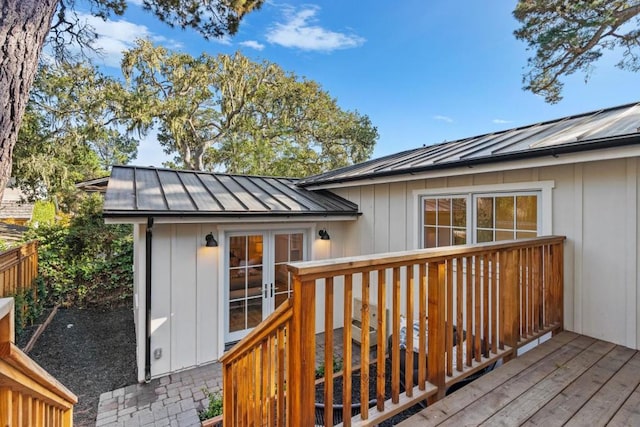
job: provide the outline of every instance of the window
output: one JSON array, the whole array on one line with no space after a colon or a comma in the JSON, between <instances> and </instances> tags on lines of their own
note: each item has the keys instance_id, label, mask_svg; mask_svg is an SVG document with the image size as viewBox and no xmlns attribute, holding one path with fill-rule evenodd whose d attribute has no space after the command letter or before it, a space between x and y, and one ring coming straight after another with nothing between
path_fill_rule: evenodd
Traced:
<instances>
[{"instance_id":1,"label":"window","mask_svg":"<svg viewBox=\"0 0 640 427\"><path fill-rule=\"evenodd\" d=\"M476 203L476 243L537 237L537 212L537 195L533 194L526 195L488 196L484 195L475 197Z\"/></svg>"},{"instance_id":2,"label":"window","mask_svg":"<svg viewBox=\"0 0 640 427\"><path fill-rule=\"evenodd\" d=\"M444 197L440 198L423 198L424 214L424 239L425 247L435 247L464 244L467 244L467 199L464 197Z\"/></svg>"},{"instance_id":3,"label":"window","mask_svg":"<svg viewBox=\"0 0 640 427\"><path fill-rule=\"evenodd\" d=\"M539 210L540 192L519 192L515 193L469 193L465 195L446 195L434 197L422 196L422 247L427 248L525 238L536 237L540 231Z\"/></svg>"}]
</instances>

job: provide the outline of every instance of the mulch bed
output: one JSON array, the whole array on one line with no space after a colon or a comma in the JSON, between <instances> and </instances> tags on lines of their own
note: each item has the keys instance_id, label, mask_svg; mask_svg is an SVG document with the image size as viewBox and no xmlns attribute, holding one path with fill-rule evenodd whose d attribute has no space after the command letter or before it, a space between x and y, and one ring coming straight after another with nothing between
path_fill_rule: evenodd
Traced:
<instances>
[{"instance_id":1,"label":"mulch bed","mask_svg":"<svg viewBox=\"0 0 640 427\"><path fill-rule=\"evenodd\" d=\"M413 406L380 424L381 427L389 427L397 424L422 410L424 408L418 404ZM360 370L352 372L352 403L356 403L360 402L360 380L361 382ZM376 395L377 365L371 363L369 373L369 400L375 399ZM334 378L333 382L334 386L334 403L338 404L342 403L343 383L342 375ZM391 363L389 359L386 359L385 374L385 400L391 399ZM324 383L316 384L316 402L324 402Z\"/></svg>"},{"instance_id":2,"label":"mulch bed","mask_svg":"<svg viewBox=\"0 0 640 427\"><path fill-rule=\"evenodd\" d=\"M94 426L100 394L112 390L136 383L135 337L132 308L129 300L125 306L116 308L60 308L50 324L44 331L29 354L31 358L78 396L79 401L74 410L74 426ZM38 325L28 327L17 338L17 345L22 348Z\"/></svg>"}]
</instances>

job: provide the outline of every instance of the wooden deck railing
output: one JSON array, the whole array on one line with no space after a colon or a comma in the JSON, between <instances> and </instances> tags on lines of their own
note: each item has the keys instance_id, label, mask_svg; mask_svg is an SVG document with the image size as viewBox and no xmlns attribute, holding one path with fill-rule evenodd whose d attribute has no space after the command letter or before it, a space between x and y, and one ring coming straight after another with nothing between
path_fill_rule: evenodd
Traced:
<instances>
[{"instance_id":1,"label":"wooden deck railing","mask_svg":"<svg viewBox=\"0 0 640 427\"><path fill-rule=\"evenodd\" d=\"M64 427L73 426L73 407L77 402L77 397L55 379L14 345L14 327L13 298L2 298L0 302L0 426L39 426Z\"/></svg>"},{"instance_id":2,"label":"wooden deck railing","mask_svg":"<svg viewBox=\"0 0 640 427\"><path fill-rule=\"evenodd\" d=\"M288 266L294 277L293 295L287 308L275 313L224 357L224 425L250 425L249 420L259 420L261 425L313 426L314 421L316 334L315 314L317 286L324 291L324 349L334 349L333 329L343 326L343 384L342 399L344 425L375 425L420 401L434 401L444 396L447 388L501 359L515 357L519 347L547 333L561 330L563 326L563 237L542 237L523 240L298 263ZM351 418L353 360L350 321L353 317L353 297L361 299L361 349L368 349L372 344L376 357L376 406L368 409L370 352L360 351L360 402L365 402L360 415ZM400 334L401 316L414 321L418 332L416 342L410 320L406 329L406 342L410 350L417 341L417 352L401 351ZM324 351L325 378L333 377L333 351ZM385 397L387 356L391 359L391 394ZM324 402L333 402L333 382L325 381ZM266 403L273 399L286 402L275 416ZM238 417L238 412L253 405L252 414L267 414L260 417ZM417 385L412 368L401 373L401 353L406 367L413 367L417 357ZM287 355L281 358L270 358L274 347L267 339L277 341L278 352ZM371 305L376 307L377 326L369 324ZM267 391L242 393L246 383ZM278 372L279 386L269 388L273 371ZM370 343L369 326L378 330L376 343ZM391 346L387 349L387 322L391 327ZM331 420L331 405L325 405L325 420ZM334 325L334 317L345 319L343 324ZM283 331L274 339L276 330ZM401 374L405 384L401 389Z\"/></svg>"},{"instance_id":3,"label":"wooden deck railing","mask_svg":"<svg viewBox=\"0 0 640 427\"><path fill-rule=\"evenodd\" d=\"M31 241L20 246L4 251L0 253L0 298L11 296L33 286L38 273L38 241Z\"/></svg>"},{"instance_id":4,"label":"wooden deck railing","mask_svg":"<svg viewBox=\"0 0 640 427\"><path fill-rule=\"evenodd\" d=\"M287 398L286 387L296 381L288 381L291 372L290 346L287 342L291 333L292 306L290 298L256 328L239 344L223 355L220 360L223 365L223 425L229 426L254 425L283 426L286 412L294 403Z\"/></svg>"}]
</instances>

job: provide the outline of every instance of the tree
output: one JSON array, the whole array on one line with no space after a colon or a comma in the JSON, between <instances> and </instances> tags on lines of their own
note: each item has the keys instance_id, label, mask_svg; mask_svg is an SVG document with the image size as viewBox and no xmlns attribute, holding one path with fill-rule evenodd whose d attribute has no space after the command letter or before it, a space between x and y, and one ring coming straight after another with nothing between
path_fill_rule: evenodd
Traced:
<instances>
[{"instance_id":1,"label":"tree","mask_svg":"<svg viewBox=\"0 0 640 427\"><path fill-rule=\"evenodd\" d=\"M122 132L124 128L118 118L121 104L124 98L124 90L117 80L103 75L93 66L83 63L74 64L64 63L58 66L42 66L36 78L14 153L14 176L22 189L32 198L56 198L60 201L68 201L75 188L74 183L106 174L111 165L127 163L137 155L137 142Z\"/></svg>"},{"instance_id":2,"label":"tree","mask_svg":"<svg viewBox=\"0 0 640 427\"><path fill-rule=\"evenodd\" d=\"M335 101L315 82L301 79L270 62L255 63L241 54L211 56L204 53L196 59L185 53L172 52L141 39L135 48L125 53L123 61L123 73L130 84L131 96L125 104L127 108L126 114L137 130L147 132L155 123L159 128L158 139L168 154L177 154L176 162L185 168L197 170L222 170L233 173L303 176L365 160L371 155L378 134L367 116L341 110Z\"/></svg>"},{"instance_id":3,"label":"tree","mask_svg":"<svg viewBox=\"0 0 640 427\"><path fill-rule=\"evenodd\" d=\"M11 174L12 154L27 105L30 90L36 74L43 45L48 34L56 47L55 51L60 53L69 39L68 34L73 39L83 42L90 42L92 33L69 18L74 15L68 13L68 7L73 6L74 0L3 0L0 15L0 98L0 199ZM193 28L206 37L218 37L224 34L234 34L237 30L239 22L245 14L260 7L264 0L215 0L204 2L197 0L143 0L144 7L165 22L185 28ZM89 0L95 15L106 18L111 14L121 15L126 7L126 0Z\"/></svg>"},{"instance_id":4,"label":"tree","mask_svg":"<svg viewBox=\"0 0 640 427\"><path fill-rule=\"evenodd\" d=\"M563 84L559 78L584 70L588 79L594 63L603 55L603 50L622 49L622 58L617 64L618 68L634 71L640 70L640 58L637 51L640 46L640 31L638 27L640 11L640 0L519 0L513 15L523 25L513 33L519 39L528 43L528 50L535 50L535 55L528 60L529 71L523 77L524 89L543 96L548 103L556 103L562 99L561 94Z\"/></svg>"}]
</instances>

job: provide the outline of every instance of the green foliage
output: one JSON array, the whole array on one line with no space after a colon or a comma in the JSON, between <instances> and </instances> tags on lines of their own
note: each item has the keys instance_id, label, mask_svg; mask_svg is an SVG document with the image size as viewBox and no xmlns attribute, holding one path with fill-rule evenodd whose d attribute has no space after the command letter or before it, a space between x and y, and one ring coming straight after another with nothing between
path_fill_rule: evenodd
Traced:
<instances>
[{"instance_id":1,"label":"green foliage","mask_svg":"<svg viewBox=\"0 0 640 427\"><path fill-rule=\"evenodd\" d=\"M343 361L341 357L339 356L335 356L334 354L333 363L333 372L335 373L340 372L343 368ZM320 363L316 369L315 372L315 378L317 379L324 378L325 374L325 367L324 363Z\"/></svg>"},{"instance_id":2,"label":"green foliage","mask_svg":"<svg viewBox=\"0 0 640 427\"><path fill-rule=\"evenodd\" d=\"M55 220L55 207L54 203L47 201L41 200L37 200L34 204L33 212L32 216L31 223L41 225L52 224Z\"/></svg>"},{"instance_id":3,"label":"green foliage","mask_svg":"<svg viewBox=\"0 0 640 427\"><path fill-rule=\"evenodd\" d=\"M34 280L34 287L22 290L12 295L14 299L14 316L16 333L20 333L26 326L31 325L41 316L46 301L47 293L46 287L42 279L39 277Z\"/></svg>"},{"instance_id":4,"label":"green foliage","mask_svg":"<svg viewBox=\"0 0 640 427\"><path fill-rule=\"evenodd\" d=\"M133 275L133 247L132 230L130 225L106 225L101 217L102 201L100 195L92 195L83 199L75 216L69 220L30 229L27 238L39 240L39 272L50 291L50 296L53 301L69 305L103 305L118 304L132 295Z\"/></svg>"},{"instance_id":5,"label":"green foliage","mask_svg":"<svg viewBox=\"0 0 640 427\"><path fill-rule=\"evenodd\" d=\"M535 50L535 55L528 60L529 71L523 76L524 89L543 96L548 103L557 103L562 99L561 92L563 85L559 78L581 71L586 72L587 79L595 63L602 55L604 50L621 49L622 59L616 64L619 68L640 71L640 57L637 52L640 45L640 32L638 28L640 9L640 0L565 0L561 1L541 0L520 0L513 13L515 17L522 25L515 33L515 37L528 43L528 50Z\"/></svg>"},{"instance_id":6,"label":"green foliage","mask_svg":"<svg viewBox=\"0 0 640 427\"><path fill-rule=\"evenodd\" d=\"M176 154L176 162L186 169L221 171L245 174L291 176L307 176L366 160L371 156L378 134L367 116L340 109L335 100L315 82L299 78L270 62L255 63L241 54L212 56L204 54L196 58L184 53L173 52L140 39L135 48L125 53L123 61L123 72L129 84L129 94L122 116L130 119L132 128L144 134L157 124L159 128L158 139L167 154Z\"/></svg>"},{"instance_id":7,"label":"green foliage","mask_svg":"<svg viewBox=\"0 0 640 427\"><path fill-rule=\"evenodd\" d=\"M135 158L137 153L137 141L121 133L122 123L118 118L121 104L124 98L124 90L118 81L102 74L93 66L87 63L65 63L58 66L41 66L37 75L14 151L13 174L22 190L33 200L43 198L57 201L58 207L65 211L71 210L76 191L75 182L107 175L108 168L114 164L123 164Z\"/></svg>"},{"instance_id":8,"label":"green foliage","mask_svg":"<svg viewBox=\"0 0 640 427\"><path fill-rule=\"evenodd\" d=\"M222 395L218 392L213 393L208 390L203 388L202 390L205 395L208 399L209 403L206 409L199 412L199 419L202 421L221 415L223 411L223 402Z\"/></svg>"}]
</instances>

